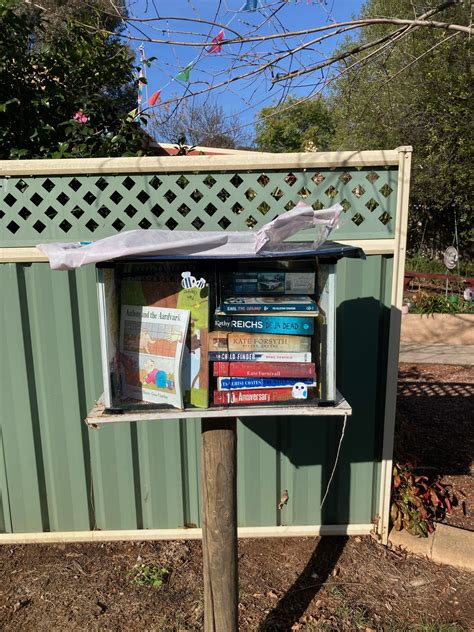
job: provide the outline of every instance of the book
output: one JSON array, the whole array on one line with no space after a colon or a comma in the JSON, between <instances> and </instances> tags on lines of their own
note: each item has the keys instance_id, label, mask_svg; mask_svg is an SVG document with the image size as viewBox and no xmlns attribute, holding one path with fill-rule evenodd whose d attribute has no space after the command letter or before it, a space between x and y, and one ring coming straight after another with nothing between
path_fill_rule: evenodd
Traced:
<instances>
[{"instance_id":1,"label":"book","mask_svg":"<svg viewBox=\"0 0 474 632\"><path fill-rule=\"evenodd\" d=\"M236 315L214 316L214 326L216 330L227 331L239 331L252 333L269 334L302 335L311 336L314 332L314 318L308 317L257 315L253 314L249 315Z\"/></svg>"},{"instance_id":2,"label":"book","mask_svg":"<svg viewBox=\"0 0 474 632\"><path fill-rule=\"evenodd\" d=\"M276 352L239 352L217 351L212 351L208 353L208 361L234 361L257 362L285 362L311 362L312 358L312 354L309 352L284 352L280 353Z\"/></svg>"},{"instance_id":3,"label":"book","mask_svg":"<svg viewBox=\"0 0 474 632\"><path fill-rule=\"evenodd\" d=\"M228 295L232 295L236 294L243 295L274 294L274 295L289 294L296 295L315 294L315 271L281 271L255 270L253 271L240 271L220 274L221 284L221 288L224 293Z\"/></svg>"},{"instance_id":4,"label":"book","mask_svg":"<svg viewBox=\"0 0 474 632\"><path fill-rule=\"evenodd\" d=\"M293 387L296 383L300 382L309 386L316 386L314 379L310 378L252 378L230 377L219 377L217 380L217 390L221 391L228 390L255 389Z\"/></svg>"},{"instance_id":5,"label":"book","mask_svg":"<svg viewBox=\"0 0 474 632\"><path fill-rule=\"evenodd\" d=\"M231 333L218 331L209 333L209 351L266 352L310 352L312 340L310 336L306 336L267 334Z\"/></svg>"},{"instance_id":6,"label":"book","mask_svg":"<svg viewBox=\"0 0 474 632\"><path fill-rule=\"evenodd\" d=\"M170 405L176 408L183 408L183 401L181 385L181 369L184 347L190 316L190 311L165 308L142 307L123 305L121 311L121 321L119 346L120 352L120 371L123 396L147 402Z\"/></svg>"},{"instance_id":7,"label":"book","mask_svg":"<svg viewBox=\"0 0 474 632\"><path fill-rule=\"evenodd\" d=\"M121 279L121 298L122 304L141 306L183 309L190 311L190 325L185 342L182 371L182 381L185 403L201 408L207 408L209 397L208 391L209 371L208 357L209 307L209 284L205 282L189 287L190 272L184 272L186 280L183 275L183 265L171 263L156 263L151 266L147 264L130 266L130 271ZM205 268L193 264L192 271L195 279L200 279L206 272Z\"/></svg>"},{"instance_id":8,"label":"book","mask_svg":"<svg viewBox=\"0 0 474 632\"><path fill-rule=\"evenodd\" d=\"M315 363L271 363L261 362L257 363L253 362L213 362L213 375L216 377L243 377L302 378L315 378Z\"/></svg>"},{"instance_id":9,"label":"book","mask_svg":"<svg viewBox=\"0 0 474 632\"><path fill-rule=\"evenodd\" d=\"M272 403L276 402L303 401L313 396L313 389L307 387L305 384L297 383L291 388L260 389L256 389L229 391L214 391L213 399L214 405L221 405L238 404L243 405Z\"/></svg>"},{"instance_id":10,"label":"book","mask_svg":"<svg viewBox=\"0 0 474 632\"><path fill-rule=\"evenodd\" d=\"M229 297L222 301L216 310L216 314L243 313L265 313L278 314L290 312L308 316L307 312L312 312L309 315L317 315L318 310L316 302L308 296L294 296L290 297L284 296L244 296L238 297Z\"/></svg>"}]
</instances>

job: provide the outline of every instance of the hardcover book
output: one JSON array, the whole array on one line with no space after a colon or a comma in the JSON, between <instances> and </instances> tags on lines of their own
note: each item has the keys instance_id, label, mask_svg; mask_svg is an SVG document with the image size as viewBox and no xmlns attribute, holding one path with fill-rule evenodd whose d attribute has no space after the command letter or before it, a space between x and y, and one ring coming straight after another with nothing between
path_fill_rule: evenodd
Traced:
<instances>
[{"instance_id":1,"label":"hardcover book","mask_svg":"<svg viewBox=\"0 0 474 632\"><path fill-rule=\"evenodd\" d=\"M147 269L145 265L142 275L122 278L121 295L122 303L128 305L169 308L188 310L190 314L190 325L185 344L182 372L183 380L184 398L187 404L205 409L208 405L208 384L209 374L208 355L209 307L209 286L202 278L199 286L193 283L199 275L194 271L194 277L189 272L184 274L173 264L162 264L159 268L156 264L153 268L154 274L147 273Z\"/></svg>"},{"instance_id":2,"label":"hardcover book","mask_svg":"<svg viewBox=\"0 0 474 632\"><path fill-rule=\"evenodd\" d=\"M256 352L311 352L311 337L307 336L268 334L232 333L218 331L209 333L209 351Z\"/></svg>"},{"instance_id":3,"label":"hardcover book","mask_svg":"<svg viewBox=\"0 0 474 632\"><path fill-rule=\"evenodd\" d=\"M230 377L219 377L217 380L217 390L221 391L226 390L230 390L274 388L293 387L296 383L300 382L309 386L316 386L314 379L310 378L252 378Z\"/></svg>"},{"instance_id":4,"label":"hardcover book","mask_svg":"<svg viewBox=\"0 0 474 632\"><path fill-rule=\"evenodd\" d=\"M286 378L290 377L295 378L310 378L315 379L315 363L274 363L236 362L213 362L213 375L216 377L263 377Z\"/></svg>"},{"instance_id":5,"label":"hardcover book","mask_svg":"<svg viewBox=\"0 0 474 632\"><path fill-rule=\"evenodd\" d=\"M267 334L304 335L311 336L314 332L314 318L305 316L304 317L259 315L252 314L250 315L237 315L215 316L214 321L214 326L216 330L227 331L239 331L252 333Z\"/></svg>"},{"instance_id":6,"label":"hardcover book","mask_svg":"<svg viewBox=\"0 0 474 632\"><path fill-rule=\"evenodd\" d=\"M311 312L311 315L317 315L317 306L314 300L306 296L294 296L290 297L284 296L254 296L238 296L225 299L217 308L216 313L221 313L225 314L234 313L276 313L297 312L307 316L306 312Z\"/></svg>"},{"instance_id":7,"label":"hardcover book","mask_svg":"<svg viewBox=\"0 0 474 632\"><path fill-rule=\"evenodd\" d=\"M121 311L120 348L120 370L123 396L143 401L170 405L176 408L183 408L183 401L181 385L181 369L185 339L189 321L189 310L140 307L123 305Z\"/></svg>"},{"instance_id":8,"label":"hardcover book","mask_svg":"<svg viewBox=\"0 0 474 632\"><path fill-rule=\"evenodd\" d=\"M277 402L302 401L312 397L313 395L313 389L309 388L304 383L298 382L291 388L259 389L255 389L231 391L221 391L215 390L213 400L215 405L244 405L273 403Z\"/></svg>"},{"instance_id":9,"label":"hardcover book","mask_svg":"<svg viewBox=\"0 0 474 632\"><path fill-rule=\"evenodd\" d=\"M276 362L280 363L297 362L312 362L312 354L309 352L284 352L280 353L274 352L242 352L212 351L208 353L209 361L234 361L257 362Z\"/></svg>"}]
</instances>

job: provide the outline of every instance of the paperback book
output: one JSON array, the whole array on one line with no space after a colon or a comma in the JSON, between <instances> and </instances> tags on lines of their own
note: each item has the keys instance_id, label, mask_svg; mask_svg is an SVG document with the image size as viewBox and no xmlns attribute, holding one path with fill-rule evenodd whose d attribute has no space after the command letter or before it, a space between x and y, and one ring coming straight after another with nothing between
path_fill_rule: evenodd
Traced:
<instances>
[{"instance_id":1,"label":"paperback book","mask_svg":"<svg viewBox=\"0 0 474 632\"><path fill-rule=\"evenodd\" d=\"M296 378L308 378L315 379L315 363L274 363L236 362L213 362L213 375L216 377L239 377Z\"/></svg>"},{"instance_id":2,"label":"paperback book","mask_svg":"<svg viewBox=\"0 0 474 632\"><path fill-rule=\"evenodd\" d=\"M263 295L261 294L278 295L286 294L293 295L315 294L315 273L310 271L276 271L260 270L258 271L240 271L228 273L221 273L221 286L224 292L229 295Z\"/></svg>"},{"instance_id":3,"label":"paperback book","mask_svg":"<svg viewBox=\"0 0 474 632\"><path fill-rule=\"evenodd\" d=\"M210 361L234 361L257 362L276 362L280 363L297 362L312 362L312 354L309 352L284 352L280 353L276 352L245 352L211 351L208 355Z\"/></svg>"},{"instance_id":4,"label":"paperback book","mask_svg":"<svg viewBox=\"0 0 474 632\"><path fill-rule=\"evenodd\" d=\"M312 340L310 336L287 335L251 333L232 333L218 331L209 333L209 351L250 352L311 352L311 344Z\"/></svg>"},{"instance_id":5,"label":"paperback book","mask_svg":"<svg viewBox=\"0 0 474 632\"><path fill-rule=\"evenodd\" d=\"M299 381L293 387L268 389L254 389L230 391L214 391L213 401L215 405L240 405L263 404L281 402L298 401L303 401L312 397L314 393L313 389Z\"/></svg>"},{"instance_id":6,"label":"paperback book","mask_svg":"<svg viewBox=\"0 0 474 632\"><path fill-rule=\"evenodd\" d=\"M181 370L185 340L189 321L190 311L165 308L142 307L123 305L121 313L120 344L119 342L122 389L123 396L147 402L170 405L176 408L183 408L183 399L181 385Z\"/></svg>"},{"instance_id":7,"label":"paperback book","mask_svg":"<svg viewBox=\"0 0 474 632\"><path fill-rule=\"evenodd\" d=\"M239 331L252 333L267 334L304 335L311 336L314 332L314 318L306 316L305 317L258 315L252 314L250 315L237 315L215 316L214 321L214 326L216 330L229 331Z\"/></svg>"},{"instance_id":8,"label":"paperback book","mask_svg":"<svg viewBox=\"0 0 474 632\"><path fill-rule=\"evenodd\" d=\"M241 296L243 297L236 296L227 298L221 302L216 311L217 314L250 313L266 313L275 314L290 312L294 312L305 315L309 312L313 315L317 315L317 306L314 300L307 296L294 296L290 297L284 296Z\"/></svg>"},{"instance_id":9,"label":"paperback book","mask_svg":"<svg viewBox=\"0 0 474 632\"><path fill-rule=\"evenodd\" d=\"M296 383L300 382L309 386L316 386L314 379L310 378L252 378L230 377L221 377L217 379L217 390L221 391L226 390L230 390L274 388L293 387Z\"/></svg>"}]
</instances>

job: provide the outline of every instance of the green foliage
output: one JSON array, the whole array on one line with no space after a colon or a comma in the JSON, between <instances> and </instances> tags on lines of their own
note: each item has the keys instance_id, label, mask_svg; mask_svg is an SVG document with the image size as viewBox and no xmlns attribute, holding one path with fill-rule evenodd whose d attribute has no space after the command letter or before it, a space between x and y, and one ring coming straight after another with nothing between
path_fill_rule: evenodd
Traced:
<instances>
[{"instance_id":1,"label":"green foliage","mask_svg":"<svg viewBox=\"0 0 474 632\"><path fill-rule=\"evenodd\" d=\"M127 575L131 582L137 586L150 586L154 588L161 588L165 582L170 572L166 568L150 564L137 564L131 569Z\"/></svg>"},{"instance_id":2,"label":"green foliage","mask_svg":"<svg viewBox=\"0 0 474 632\"><path fill-rule=\"evenodd\" d=\"M344 72L336 82L333 92L334 112L337 129L334 148L351 150L395 148L400 145L414 145L412 172L409 241L410 249L437 252L451 245L454 232L454 218L456 213L462 249L467 248L472 222L472 208L470 204L472 149L472 114L473 86L471 64L472 40L462 34L430 28L419 28L411 31L379 51L366 63L361 61L371 52L366 50L353 56L349 63L362 62L353 71L347 72L345 65L339 69ZM362 16L374 17L384 15L412 18L440 4L437 0L369 0L362 11ZM398 26L377 24L360 30L355 38L345 43L344 48L367 43L397 30ZM464 0L433 16L435 20L465 24L470 20L470 3Z\"/></svg>"},{"instance_id":3,"label":"green foliage","mask_svg":"<svg viewBox=\"0 0 474 632\"><path fill-rule=\"evenodd\" d=\"M49 158L134 155L141 154L142 133L138 124L127 119L127 114L134 106L133 57L129 48L113 37L73 21L67 24L67 39L61 31L48 30L45 13L23 11L16 0L0 0L0 159L48 157ZM74 120L75 113L80 113L82 120ZM92 11L90 19L97 19Z\"/></svg>"},{"instance_id":4,"label":"green foliage","mask_svg":"<svg viewBox=\"0 0 474 632\"><path fill-rule=\"evenodd\" d=\"M434 521L443 518L446 512L451 513L452 505L455 500L448 488L437 480L430 482L426 476L415 475L413 465L396 463L393 468L391 522L396 530L404 529L409 533L418 537L427 537L434 529Z\"/></svg>"},{"instance_id":5,"label":"green foliage","mask_svg":"<svg viewBox=\"0 0 474 632\"><path fill-rule=\"evenodd\" d=\"M440 273L442 274L446 272L446 268L443 261L424 256L418 253L410 257L406 257L405 270L409 271L431 273ZM465 277L474 277L474 263L463 259L459 261L459 273L457 265L454 270L451 270L451 274L458 274Z\"/></svg>"},{"instance_id":6,"label":"green foliage","mask_svg":"<svg viewBox=\"0 0 474 632\"><path fill-rule=\"evenodd\" d=\"M457 295L453 294L445 295L430 294L425 291L421 290L409 296L411 298L406 300L410 305L410 312L428 315L436 313L474 313L474 304Z\"/></svg>"},{"instance_id":7,"label":"green foliage","mask_svg":"<svg viewBox=\"0 0 474 632\"><path fill-rule=\"evenodd\" d=\"M264 108L259 112L256 123L256 144L259 150L277 152L322 151L329 148L334 132L334 125L329 111L323 99L299 100L290 96L283 104Z\"/></svg>"}]
</instances>

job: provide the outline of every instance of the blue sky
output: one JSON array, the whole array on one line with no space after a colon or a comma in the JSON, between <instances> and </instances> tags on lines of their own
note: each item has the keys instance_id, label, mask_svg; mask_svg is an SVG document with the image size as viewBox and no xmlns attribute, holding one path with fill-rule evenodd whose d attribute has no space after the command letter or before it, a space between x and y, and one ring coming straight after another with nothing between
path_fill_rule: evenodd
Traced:
<instances>
[{"instance_id":1,"label":"blue sky","mask_svg":"<svg viewBox=\"0 0 474 632\"><path fill-rule=\"evenodd\" d=\"M157 57L147 70L148 96L160 89L163 103L205 89L255 68L257 63L267 62L271 53L285 53L284 40L247 44L242 48L252 54L253 64L241 59L241 47L237 44L225 47L220 54L209 54L196 47L147 42L143 35L158 39L193 42L210 40L220 31L218 27L202 23L164 19L159 22L136 22L124 32L135 38L130 44L138 52L138 47L143 40L146 58ZM285 30L300 30L350 19L360 11L362 0L329 0L325 1L292 0L285 3L273 0L261 0L259 12L241 12L245 0L176 0L172 3L159 0L131 0L130 15L139 18L151 18L158 15L163 18L179 17L214 21L228 26L225 30L226 39L233 37L232 29L240 34L253 30L255 35L265 35ZM247 125L250 133L255 115L261 108L285 97L290 89L292 94L302 97L314 92L323 76L319 71L313 75L305 75L288 87L280 83L272 87L270 73L255 75L245 80L239 80L212 91L211 98L220 103L229 114L238 113L243 125ZM315 64L333 51L340 39L335 37L315 45L313 50L307 51L292 61L292 68ZM173 80L177 73L193 62L189 84ZM300 45L307 37L292 40L291 45ZM289 57L277 71L288 69ZM202 101L210 94L194 97Z\"/></svg>"}]
</instances>

